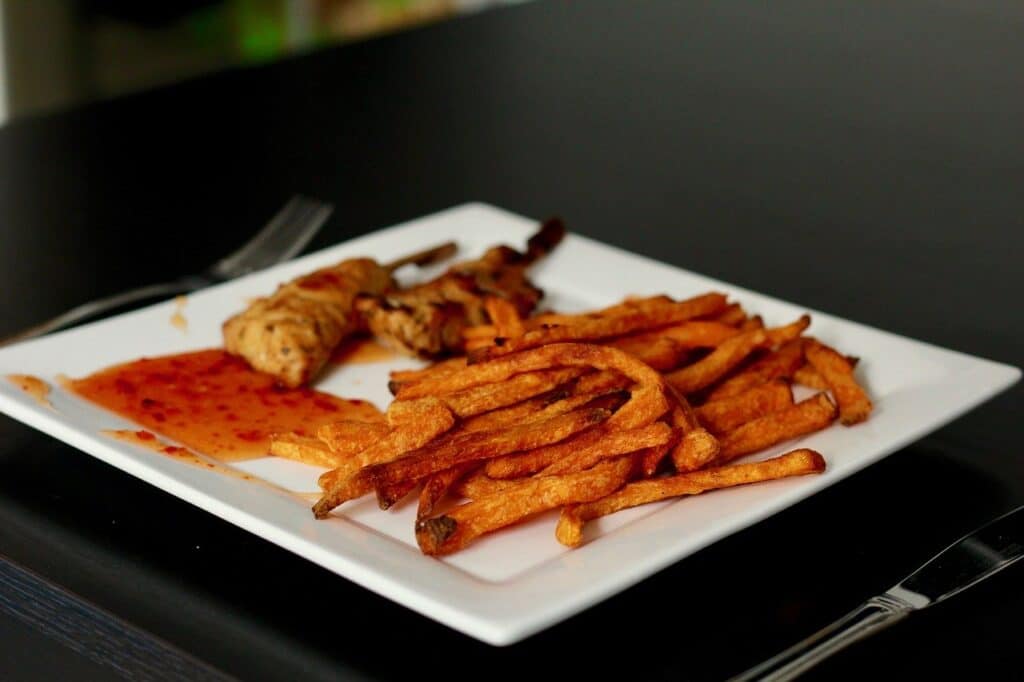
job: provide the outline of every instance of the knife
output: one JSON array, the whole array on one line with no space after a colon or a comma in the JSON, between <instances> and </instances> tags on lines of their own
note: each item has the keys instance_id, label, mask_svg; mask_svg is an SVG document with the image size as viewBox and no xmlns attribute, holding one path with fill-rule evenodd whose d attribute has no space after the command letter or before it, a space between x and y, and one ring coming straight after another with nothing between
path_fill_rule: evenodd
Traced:
<instances>
[{"instance_id":1,"label":"knife","mask_svg":"<svg viewBox=\"0 0 1024 682\"><path fill-rule=\"evenodd\" d=\"M889 590L868 600L852 612L778 655L733 678L733 682L760 680L780 681L793 679L842 649L901 620L912 612L942 602L998 572L1024 556L1024 505L973 531L945 549Z\"/></svg>"}]
</instances>

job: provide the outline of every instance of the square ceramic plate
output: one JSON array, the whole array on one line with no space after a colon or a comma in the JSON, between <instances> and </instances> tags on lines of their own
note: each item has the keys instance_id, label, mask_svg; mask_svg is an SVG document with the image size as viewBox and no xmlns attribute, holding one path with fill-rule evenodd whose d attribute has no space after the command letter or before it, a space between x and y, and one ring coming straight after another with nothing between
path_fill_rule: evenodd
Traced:
<instances>
[{"instance_id":1,"label":"square ceramic plate","mask_svg":"<svg viewBox=\"0 0 1024 682\"><path fill-rule=\"evenodd\" d=\"M420 555L413 538L414 503L383 513L370 498L346 504L335 518L315 522L305 499L198 468L101 436L100 429L131 427L129 423L59 389L55 375L83 376L108 365L132 359L220 345L220 323L252 297L267 294L285 280L348 257L370 256L383 261L449 239L458 241L462 256L475 256L496 242L522 246L536 223L486 205L469 204L364 237L190 296L186 305L187 333L168 323L176 307L169 302L0 350L0 374L29 372L53 383L53 410L41 406L7 382L0 382L1 411L386 597L467 634L498 646L513 643L572 615L725 536L754 523L830 485L946 423L1016 382L1021 373L1016 368L953 352L813 311L813 334L842 349L855 349L864 359L858 369L877 405L870 421L853 428L835 427L759 455L764 458L801 445L823 452L829 465L825 474L767 483L637 508L589 524L584 546L568 551L554 540L555 513L487 537L450 558L439 560ZM579 310L611 304L626 295L665 293L682 298L713 289L726 292L771 323L788 322L807 310L573 235L533 271L552 308ZM341 366L319 383L318 388L345 396L369 399L383 409L390 399L386 386L389 369L419 366L415 360L393 359L378 363ZM320 469L266 457L234 465L294 491L313 491Z\"/></svg>"}]
</instances>

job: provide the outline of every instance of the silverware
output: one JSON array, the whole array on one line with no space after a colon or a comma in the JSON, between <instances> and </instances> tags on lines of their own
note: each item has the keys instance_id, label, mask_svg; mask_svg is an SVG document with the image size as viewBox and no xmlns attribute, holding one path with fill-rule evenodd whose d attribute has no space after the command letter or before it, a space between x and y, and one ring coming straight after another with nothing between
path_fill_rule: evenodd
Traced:
<instances>
[{"instance_id":1,"label":"silverware","mask_svg":"<svg viewBox=\"0 0 1024 682\"><path fill-rule=\"evenodd\" d=\"M1024 556L1024 505L973 531L945 549L899 583L882 594L870 599L849 614L778 655L734 678L734 682L757 680L783 681L793 679L842 649L901 620L912 612L940 602L961 592L1005 568Z\"/></svg>"},{"instance_id":2,"label":"silverware","mask_svg":"<svg viewBox=\"0 0 1024 682\"><path fill-rule=\"evenodd\" d=\"M52 319L24 330L0 341L0 347L40 336L74 324L107 311L142 300L191 292L210 285L239 277L289 259L301 251L317 232L333 211L333 206L307 197L296 195L252 238L236 251L219 261L202 273L182 277L174 281L144 286L79 305Z\"/></svg>"}]
</instances>

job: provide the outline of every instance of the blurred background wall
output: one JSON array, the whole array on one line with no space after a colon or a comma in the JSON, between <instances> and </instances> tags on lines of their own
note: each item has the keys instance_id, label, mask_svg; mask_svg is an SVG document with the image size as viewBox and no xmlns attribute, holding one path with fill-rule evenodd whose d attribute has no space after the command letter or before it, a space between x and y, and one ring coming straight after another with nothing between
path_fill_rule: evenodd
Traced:
<instances>
[{"instance_id":1,"label":"blurred background wall","mask_svg":"<svg viewBox=\"0 0 1024 682\"><path fill-rule=\"evenodd\" d=\"M171 3L147 0L0 0L0 124L15 117L61 109L75 104L157 86L231 66L253 64L336 43L357 40L507 3L516 0L175 0Z\"/></svg>"}]
</instances>

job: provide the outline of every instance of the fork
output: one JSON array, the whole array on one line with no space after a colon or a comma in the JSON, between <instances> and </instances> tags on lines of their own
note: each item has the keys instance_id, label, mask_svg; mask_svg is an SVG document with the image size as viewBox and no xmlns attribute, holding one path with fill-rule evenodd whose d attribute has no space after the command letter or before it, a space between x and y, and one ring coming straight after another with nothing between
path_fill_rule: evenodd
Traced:
<instances>
[{"instance_id":1,"label":"fork","mask_svg":"<svg viewBox=\"0 0 1024 682\"><path fill-rule=\"evenodd\" d=\"M144 286L81 304L49 320L20 331L0 341L0 347L40 336L80 322L104 312L138 301L192 292L205 287L239 277L289 259L301 251L317 232L333 211L333 205L295 194L258 233L236 251L217 262L203 272L184 276L173 281Z\"/></svg>"}]
</instances>

